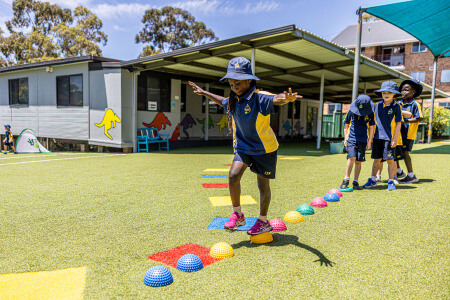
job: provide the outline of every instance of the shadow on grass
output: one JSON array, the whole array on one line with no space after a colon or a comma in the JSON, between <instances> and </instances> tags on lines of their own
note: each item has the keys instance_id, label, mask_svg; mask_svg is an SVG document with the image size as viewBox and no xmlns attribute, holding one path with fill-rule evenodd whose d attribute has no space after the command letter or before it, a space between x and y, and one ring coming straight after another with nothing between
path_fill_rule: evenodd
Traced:
<instances>
[{"instance_id":1,"label":"shadow on grass","mask_svg":"<svg viewBox=\"0 0 450 300\"><path fill-rule=\"evenodd\" d=\"M277 233L273 233L274 241L270 243L264 244L255 244L250 242L250 240L242 241L236 244L231 245L233 249L237 249L243 247L252 248L264 246L271 247L277 247L289 245L293 245L304 249L309 251L314 254L319 258L313 262L320 262L321 267L323 265L332 267L334 263L327 258L326 258L324 254L318 250L312 247L302 243L298 242L298 236L293 235L289 235Z\"/></svg>"},{"instance_id":2,"label":"shadow on grass","mask_svg":"<svg viewBox=\"0 0 450 300\"><path fill-rule=\"evenodd\" d=\"M434 147L429 147L418 150L414 150L410 153L413 155L416 154L450 154L450 142L449 145L442 145Z\"/></svg>"},{"instance_id":3,"label":"shadow on grass","mask_svg":"<svg viewBox=\"0 0 450 300\"><path fill-rule=\"evenodd\" d=\"M409 185L401 184L399 184L395 186L397 187L395 188L400 189L416 189L417 187ZM375 187L370 188L370 190L387 190L387 183L384 185L379 185Z\"/></svg>"}]
</instances>

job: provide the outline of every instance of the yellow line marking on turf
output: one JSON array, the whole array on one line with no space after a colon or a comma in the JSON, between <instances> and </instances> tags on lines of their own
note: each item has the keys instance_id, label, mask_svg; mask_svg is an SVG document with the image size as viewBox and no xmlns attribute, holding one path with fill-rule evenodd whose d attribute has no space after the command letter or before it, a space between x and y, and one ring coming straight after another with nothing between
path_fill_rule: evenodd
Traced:
<instances>
[{"instance_id":1,"label":"yellow line marking on turf","mask_svg":"<svg viewBox=\"0 0 450 300\"><path fill-rule=\"evenodd\" d=\"M202 171L204 172L229 172L230 168L219 168L215 169L214 168L210 169L206 169Z\"/></svg>"},{"instance_id":2,"label":"yellow line marking on turf","mask_svg":"<svg viewBox=\"0 0 450 300\"><path fill-rule=\"evenodd\" d=\"M69 160L82 159L100 157L108 157L122 155L128 155L126 154L113 154L109 155L100 155L92 156L78 157L68 158L52 159L40 160L30 161L16 162L12 163L8 163L0 164L0 166L9 165L23 164L40 162L57 161Z\"/></svg>"},{"instance_id":3,"label":"yellow line marking on turf","mask_svg":"<svg viewBox=\"0 0 450 300\"><path fill-rule=\"evenodd\" d=\"M230 196L217 196L215 197L209 197L209 199L211 202L213 206L230 206L232 205L231 198ZM249 195L241 195L240 202L241 206L243 204L255 204L257 203L253 197Z\"/></svg>"},{"instance_id":4,"label":"yellow line marking on turf","mask_svg":"<svg viewBox=\"0 0 450 300\"><path fill-rule=\"evenodd\" d=\"M25 273L8 274L0 275L0 291L1 299L47 299L83 299L83 292L85 287L86 273L86 267L78 267L52 271L33 272Z\"/></svg>"},{"instance_id":5,"label":"yellow line marking on turf","mask_svg":"<svg viewBox=\"0 0 450 300\"><path fill-rule=\"evenodd\" d=\"M290 160L294 160L305 159L302 157L283 157L279 159Z\"/></svg>"},{"instance_id":6,"label":"yellow line marking on turf","mask_svg":"<svg viewBox=\"0 0 450 300\"><path fill-rule=\"evenodd\" d=\"M305 152L314 153L321 153L324 151L307 151Z\"/></svg>"}]
</instances>

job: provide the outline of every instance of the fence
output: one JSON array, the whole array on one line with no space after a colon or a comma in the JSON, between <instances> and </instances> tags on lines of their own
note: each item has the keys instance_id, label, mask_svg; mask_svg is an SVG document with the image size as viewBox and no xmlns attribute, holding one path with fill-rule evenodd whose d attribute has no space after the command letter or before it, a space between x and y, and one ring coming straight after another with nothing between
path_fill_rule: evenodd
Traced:
<instances>
[{"instance_id":1,"label":"fence","mask_svg":"<svg viewBox=\"0 0 450 300\"><path fill-rule=\"evenodd\" d=\"M343 122L345 118L346 114L347 113L342 113L342 119L341 117L341 113L339 112L334 112L333 114L329 114L323 115L322 137L327 138L333 138L344 137L344 126Z\"/></svg>"}]
</instances>

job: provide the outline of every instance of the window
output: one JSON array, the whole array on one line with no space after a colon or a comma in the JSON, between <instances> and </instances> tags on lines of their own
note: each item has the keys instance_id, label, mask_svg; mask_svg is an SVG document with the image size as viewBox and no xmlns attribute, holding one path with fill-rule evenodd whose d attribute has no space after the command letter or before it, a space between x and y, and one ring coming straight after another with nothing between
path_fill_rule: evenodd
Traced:
<instances>
[{"instance_id":1,"label":"window","mask_svg":"<svg viewBox=\"0 0 450 300\"><path fill-rule=\"evenodd\" d=\"M300 106L301 102L299 101L298 101L293 102L295 103L295 109L294 118L296 119L300 119Z\"/></svg>"},{"instance_id":2,"label":"window","mask_svg":"<svg viewBox=\"0 0 450 300\"><path fill-rule=\"evenodd\" d=\"M57 77L57 106L83 106L83 75L71 75L69 76L61 76Z\"/></svg>"},{"instance_id":3,"label":"window","mask_svg":"<svg viewBox=\"0 0 450 300\"><path fill-rule=\"evenodd\" d=\"M181 108L181 112L186 112L186 96L187 88L187 84L183 83L181 85L181 105L180 103Z\"/></svg>"},{"instance_id":4,"label":"window","mask_svg":"<svg viewBox=\"0 0 450 300\"><path fill-rule=\"evenodd\" d=\"M217 104L213 101L208 99L209 101L209 113L214 114L222 114L225 112L224 111L223 107ZM209 91L210 92L217 95L222 96L224 96L224 89L210 88ZM206 99L208 98L204 97L203 98L202 109L202 113L205 113Z\"/></svg>"},{"instance_id":5,"label":"window","mask_svg":"<svg viewBox=\"0 0 450 300\"><path fill-rule=\"evenodd\" d=\"M450 108L450 102L440 102L439 105L441 107L443 107Z\"/></svg>"},{"instance_id":6,"label":"window","mask_svg":"<svg viewBox=\"0 0 450 300\"><path fill-rule=\"evenodd\" d=\"M29 95L28 82L28 78L22 78L18 79L15 79L9 80L9 105L24 105L28 106L29 104Z\"/></svg>"},{"instance_id":7,"label":"window","mask_svg":"<svg viewBox=\"0 0 450 300\"><path fill-rule=\"evenodd\" d=\"M414 42L416 43L412 43L411 53L420 53L427 52L427 47L419 42Z\"/></svg>"},{"instance_id":8,"label":"window","mask_svg":"<svg viewBox=\"0 0 450 300\"><path fill-rule=\"evenodd\" d=\"M365 53L365 47L361 47L360 49L360 53Z\"/></svg>"},{"instance_id":9,"label":"window","mask_svg":"<svg viewBox=\"0 0 450 300\"><path fill-rule=\"evenodd\" d=\"M424 82L425 80L425 71L418 71L416 72L410 72L410 76L417 80L420 80L418 81Z\"/></svg>"},{"instance_id":10,"label":"window","mask_svg":"<svg viewBox=\"0 0 450 300\"><path fill-rule=\"evenodd\" d=\"M292 119L293 117L293 104L294 103L290 102L288 104L288 114L287 118L289 119Z\"/></svg>"},{"instance_id":11,"label":"window","mask_svg":"<svg viewBox=\"0 0 450 300\"><path fill-rule=\"evenodd\" d=\"M138 93L137 106L138 110L144 111L167 112L171 112L170 101L170 79L167 75L148 73L141 73L138 77Z\"/></svg>"},{"instance_id":12,"label":"window","mask_svg":"<svg viewBox=\"0 0 450 300\"><path fill-rule=\"evenodd\" d=\"M328 107L328 114L332 114L334 111L338 112L336 111L341 111L341 104L329 104Z\"/></svg>"},{"instance_id":13,"label":"window","mask_svg":"<svg viewBox=\"0 0 450 300\"><path fill-rule=\"evenodd\" d=\"M442 70L441 73L441 83L445 83L450 82L450 70Z\"/></svg>"}]
</instances>

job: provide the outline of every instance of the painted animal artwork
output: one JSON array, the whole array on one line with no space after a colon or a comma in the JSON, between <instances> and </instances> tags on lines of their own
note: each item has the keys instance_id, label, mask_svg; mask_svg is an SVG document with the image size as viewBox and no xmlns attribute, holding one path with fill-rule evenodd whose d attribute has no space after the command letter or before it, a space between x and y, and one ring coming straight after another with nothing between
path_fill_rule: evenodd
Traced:
<instances>
[{"instance_id":1,"label":"painted animal artwork","mask_svg":"<svg viewBox=\"0 0 450 300\"><path fill-rule=\"evenodd\" d=\"M303 129L300 123L300 121L297 121L294 127L297 133L300 134L302 129Z\"/></svg>"},{"instance_id":2,"label":"painted animal artwork","mask_svg":"<svg viewBox=\"0 0 450 300\"><path fill-rule=\"evenodd\" d=\"M175 141L179 140L180 136L180 125L179 123L176 127L176 128L172 134L171 139L170 137L169 141Z\"/></svg>"},{"instance_id":3,"label":"painted animal artwork","mask_svg":"<svg viewBox=\"0 0 450 300\"><path fill-rule=\"evenodd\" d=\"M104 126L104 133L109 139L114 140L108 132L111 128L115 128L116 127L116 123L121 123L121 121L119 117L115 114L113 110L108 108L105 112L103 119L100 124L94 123L95 126L100 127Z\"/></svg>"},{"instance_id":4,"label":"painted animal artwork","mask_svg":"<svg viewBox=\"0 0 450 300\"><path fill-rule=\"evenodd\" d=\"M220 127L219 128L219 129L223 136L224 135L226 134L223 132L223 128L227 127L228 125L228 124L227 120L226 115L222 115L221 120L220 118L219 122L213 122Z\"/></svg>"},{"instance_id":5,"label":"painted animal artwork","mask_svg":"<svg viewBox=\"0 0 450 300\"><path fill-rule=\"evenodd\" d=\"M199 124L202 124L202 131L205 136L205 120L206 118L201 119L197 118L196 118ZM211 117L209 117L208 120L208 129L216 127L214 125L214 123Z\"/></svg>"},{"instance_id":6,"label":"painted animal artwork","mask_svg":"<svg viewBox=\"0 0 450 300\"><path fill-rule=\"evenodd\" d=\"M187 129L191 128L195 125L197 125L197 124L191 114L186 114L182 121L181 120L180 126L183 127L183 132L186 136L188 140L189 139L189 135L187 131Z\"/></svg>"},{"instance_id":7,"label":"painted animal artwork","mask_svg":"<svg viewBox=\"0 0 450 300\"><path fill-rule=\"evenodd\" d=\"M162 112L158 112L154 119L151 123L147 123L143 122L142 124L147 127L154 127L158 129L158 130L165 129L167 125L171 126L171 122L170 121Z\"/></svg>"},{"instance_id":8,"label":"painted animal artwork","mask_svg":"<svg viewBox=\"0 0 450 300\"><path fill-rule=\"evenodd\" d=\"M288 119L283 125L283 129L287 131L288 134L292 128Z\"/></svg>"}]
</instances>

